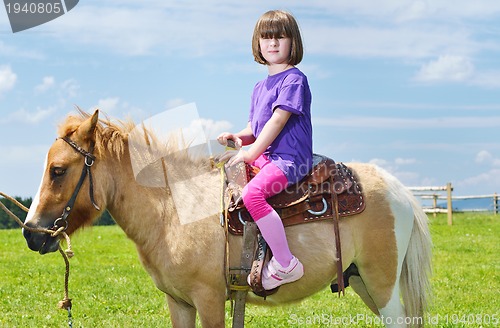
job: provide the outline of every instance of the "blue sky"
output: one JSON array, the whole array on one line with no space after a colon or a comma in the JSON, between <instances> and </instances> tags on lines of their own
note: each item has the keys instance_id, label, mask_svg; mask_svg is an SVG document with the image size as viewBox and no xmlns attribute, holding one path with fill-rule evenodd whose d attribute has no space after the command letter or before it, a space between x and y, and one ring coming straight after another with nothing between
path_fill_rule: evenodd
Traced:
<instances>
[{"instance_id":1,"label":"blue sky","mask_svg":"<svg viewBox=\"0 0 500 328\"><path fill-rule=\"evenodd\" d=\"M240 130L246 123L251 92L255 83L266 76L267 70L253 61L250 44L254 24L260 15L270 9L284 9L292 12L300 23L305 47L304 61L298 67L308 76L313 95L314 150L343 162L356 161L376 163L394 174L407 186L441 186L451 181L457 195L490 194L500 190L500 2L495 0L347 1L324 0L300 1L179 1L157 0L145 1L106 0L102 1L81 1L73 10L53 21L13 35L4 8L0 8L0 190L12 195L34 196L39 184L46 152L54 140L57 126L77 106L89 111L98 107L111 117L120 119L131 117L137 122L182 104L195 102L201 117L205 118L214 133L224 130Z\"/></svg>"}]
</instances>

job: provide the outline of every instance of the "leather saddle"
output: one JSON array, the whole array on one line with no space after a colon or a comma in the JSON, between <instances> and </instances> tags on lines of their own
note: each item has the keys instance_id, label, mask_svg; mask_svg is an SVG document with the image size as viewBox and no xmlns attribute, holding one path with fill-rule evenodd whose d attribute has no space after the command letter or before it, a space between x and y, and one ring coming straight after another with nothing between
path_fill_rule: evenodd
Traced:
<instances>
[{"instance_id":1,"label":"leather saddle","mask_svg":"<svg viewBox=\"0 0 500 328\"><path fill-rule=\"evenodd\" d=\"M351 169L342 163L336 163L330 158L315 154L313 168L309 174L296 184L290 186L278 194L266 200L275 209L282 219L285 227L298 224L330 219L334 217L335 213L333 197L337 197L339 217L344 217L360 213L366 208L361 187ZM229 231L236 235L242 235L245 222L253 220L242 201L235 196L229 202ZM255 168L246 164L246 172L240 168L229 168L227 174L229 186L236 184L242 188L256 173Z\"/></svg>"},{"instance_id":2,"label":"leather saddle","mask_svg":"<svg viewBox=\"0 0 500 328\"><path fill-rule=\"evenodd\" d=\"M313 168L308 175L299 182L287 188L280 193L267 199L268 203L277 211L281 218L285 227L293 225L331 219L334 221L337 255L338 259L337 264L338 285L343 292L344 285L342 271L338 218L360 213L364 210L365 204L360 184L350 168L342 163L336 163L330 158L315 154L313 158ZM255 175L258 169L242 163L226 168L227 186L226 192L230 191L231 197L229 201L228 218L228 232L237 235L242 235L248 222L254 222L241 199L241 192L244 187ZM251 286L254 293L264 298L275 293L279 287L272 290L265 290L262 286L262 269L272 255L270 250L260 233L256 232L254 243L255 251L252 266L249 270Z\"/></svg>"}]
</instances>

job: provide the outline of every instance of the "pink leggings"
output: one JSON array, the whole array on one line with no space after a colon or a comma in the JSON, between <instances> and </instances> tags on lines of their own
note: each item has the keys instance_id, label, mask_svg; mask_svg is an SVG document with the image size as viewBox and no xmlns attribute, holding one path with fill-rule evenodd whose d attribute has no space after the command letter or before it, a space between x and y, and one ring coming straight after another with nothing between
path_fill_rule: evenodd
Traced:
<instances>
[{"instance_id":1,"label":"pink leggings","mask_svg":"<svg viewBox=\"0 0 500 328\"><path fill-rule=\"evenodd\" d=\"M267 203L266 199L284 190L288 184L288 180L282 171L268 159L265 155L261 155L251 164L261 169L259 172L244 188L242 194L243 202L254 220L257 221L271 212L274 209Z\"/></svg>"}]
</instances>

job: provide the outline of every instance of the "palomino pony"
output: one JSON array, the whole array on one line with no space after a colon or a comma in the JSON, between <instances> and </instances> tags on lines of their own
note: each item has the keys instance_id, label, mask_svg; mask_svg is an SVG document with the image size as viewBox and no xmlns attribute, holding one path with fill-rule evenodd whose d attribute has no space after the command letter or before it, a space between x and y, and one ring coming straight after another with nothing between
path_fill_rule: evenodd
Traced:
<instances>
[{"instance_id":1,"label":"palomino pony","mask_svg":"<svg viewBox=\"0 0 500 328\"><path fill-rule=\"evenodd\" d=\"M92 222L107 208L116 222L136 245L140 260L158 288L165 293L174 327L195 327L197 313L203 327L225 327L225 303L227 299L225 269L225 234L217 214L181 225L170 187L147 187L137 182L132 171L128 140L132 126L98 119L97 111L92 115L81 112L75 116L69 116L59 128L58 137L48 151L43 178L25 222L27 226L47 228L65 226L68 234ZM428 298L431 263L431 245L426 216L409 191L395 178L374 165L354 163L350 166L358 177L365 196L366 208L361 214L340 219L343 269L353 263L358 267L359 275L348 280L355 291L372 311L379 316L388 327L422 326ZM287 227L286 231L291 250L304 263L305 273L303 278L291 284L283 285L277 293L264 299L250 293L246 300L253 304L273 305L300 300L322 290L336 280L335 245L332 222L323 221ZM201 197L211 197L213 202L220 202L220 172L212 167L208 158L195 160L178 152L170 160L178 170L167 174L181 174L204 168L211 173L204 178L203 190L191 190ZM58 250L59 238L24 230L24 236L30 249L43 254ZM230 267L238 267L241 255L242 237L229 236ZM201 207L195 210L203 218L206 210Z\"/></svg>"}]
</instances>

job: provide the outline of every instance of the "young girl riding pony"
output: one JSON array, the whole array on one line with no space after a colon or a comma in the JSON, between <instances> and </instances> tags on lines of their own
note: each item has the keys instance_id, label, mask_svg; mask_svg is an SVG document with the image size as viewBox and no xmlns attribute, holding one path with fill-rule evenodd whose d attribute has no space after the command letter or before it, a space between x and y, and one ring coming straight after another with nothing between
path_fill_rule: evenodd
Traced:
<instances>
[{"instance_id":1,"label":"young girl riding pony","mask_svg":"<svg viewBox=\"0 0 500 328\"><path fill-rule=\"evenodd\" d=\"M224 132L217 137L220 144L227 145L227 140L233 140L240 151L227 152L221 156L220 161L228 160L226 165L230 166L240 162L252 164L260 169L256 176L244 187L242 194L243 201L274 255L263 270L262 285L267 290L301 279L304 272L303 265L290 251L281 219L275 210L267 203L266 199L283 191L286 187L296 183L312 170L312 151L311 94L306 76L295 66L301 62L303 55L303 47L298 24L292 15L283 11L274 10L264 13L255 26L252 42L253 54L256 62L267 66L269 75L255 85L252 95L248 125L242 130L236 133ZM240 148L251 144L248 149Z\"/></svg>"}]
</instances>

